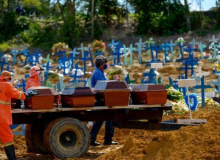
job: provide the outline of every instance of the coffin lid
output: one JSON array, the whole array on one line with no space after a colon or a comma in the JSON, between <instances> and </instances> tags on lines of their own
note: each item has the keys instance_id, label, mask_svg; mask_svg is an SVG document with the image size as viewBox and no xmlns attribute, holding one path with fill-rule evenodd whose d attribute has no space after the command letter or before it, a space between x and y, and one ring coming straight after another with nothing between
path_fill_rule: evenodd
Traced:
<instances>
[{"instance_id":1,"label":"coffin lid","mask_svg":"<svg viewBox=\"0 0 220 160\"><path fill-rule=\"evenodd\" d=\"M135 92L144 91L166 91L166 89L164 85L158 84L143 84L139 85L129 85L131 89L131 91Z\"/></svg>"},{"instance_id":2,"label":"coffin lid","mask_svg":"<svg viewBox=\"0 0 220 160\"><path fill-rule=\"evenodd\" d=\"M29 93L33 90L38 90L38 95L34 95L37 96L42 96L55 95L59 95L57 91L53 88L40 86L38 87L33 87L27 88L29 89L25 92L28 93Z\"/></svg>"},{"instance_id":3,"label":"coffin lid","mask_svg":"<svg viewBox=\"0 0 220 160\"><path fill-rule=\"evenodd\" d=\"M124 81L112 80L108 80L110 81L98 81L95 86L94 89L95 90L116 90L129 89L129 88L126 82Z\"/></svg>"},{"instance_id":4,"label":"coffin lid","mask_svg":"<svg viewBox=\"0 0 220 160\"><path fill-rule=\"evenodd\" d=\"M62 95L78 95L76 96L85 95L94 95L94 94L91 89L90 87L65 87L62 93Z\"/></svg>"}]
</instances>

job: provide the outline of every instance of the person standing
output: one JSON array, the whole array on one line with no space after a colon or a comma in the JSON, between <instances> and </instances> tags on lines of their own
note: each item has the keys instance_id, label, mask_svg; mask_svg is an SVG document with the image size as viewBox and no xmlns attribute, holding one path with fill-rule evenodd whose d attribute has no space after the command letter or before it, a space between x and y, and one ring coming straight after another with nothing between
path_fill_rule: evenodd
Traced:
<instances>
[{"instance_id":1,"label":"person standing","mask_svg":"<svg viewBox=\"0 0 220 160\"><path fill-rule=\"evenodd\" d=\"M36 66L34 66L30 68L30 76L27 82L25 90L26 88L26 90L31 87L36 87L41 86L41 80L40 78L42 73L42 75L45 74L41 71L43 71L40 67Z\"/></svg>"},{"instance_id":2,"label":"person standing","mask_svg":"<svg viewBox=\"0 0 220 160\"><path fill-rule=\"evenodd\" d=\"M1 141L4 145L4 149L7 156L9 160L16 160L15 152L14 148L13 135L9 126L12 125L11 103L11 98L13 98L23 100L30 97L30 95L26 95L26 94L16 89L12 86L12 78L13 74L7 71L3 71L0 76L0 139Z\"/></svg>"},{"instance_id":3,"label":"person standing","mask_svg":"<svg viewBox=\"0 0 220 160\"><path fill-rule=\"evenodd\" d=\"M108 80L104 73L104 69L105 70L108 68L107 63L107 59L103 56L101 55L96 57L95 62L96 67L94 71L93 72L91 80L91 84L92 88L94 88L97 82L97 81L102 80ZM104 145L116 145L119 143L113 141L112 138L114 135L114 129L112 125L112 121L106 121L105 126L105 130ZM98 133L102 126L104 122L105 121L95 121L95 122L92 127L91 132L91 145L96 146L100 145L100 143L96 142L96 138Z\"/></svg>"}]
</instances>

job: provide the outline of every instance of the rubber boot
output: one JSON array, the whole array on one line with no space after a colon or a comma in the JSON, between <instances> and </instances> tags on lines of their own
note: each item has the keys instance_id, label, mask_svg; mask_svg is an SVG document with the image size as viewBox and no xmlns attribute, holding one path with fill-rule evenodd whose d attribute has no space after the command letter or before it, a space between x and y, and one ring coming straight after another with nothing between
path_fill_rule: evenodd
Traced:
<instances>
[{"instance_id":1,"label":"rubber boot","mask_svg":"<svg viewBox=\"0 0 220 160\"><path fill-rule=\"evenodd\" d=\"M11 146L4 147L5 152L9 160L17 160L15 154L15 152L14 145L9 145Z\"/></svg>"}]
</instances>

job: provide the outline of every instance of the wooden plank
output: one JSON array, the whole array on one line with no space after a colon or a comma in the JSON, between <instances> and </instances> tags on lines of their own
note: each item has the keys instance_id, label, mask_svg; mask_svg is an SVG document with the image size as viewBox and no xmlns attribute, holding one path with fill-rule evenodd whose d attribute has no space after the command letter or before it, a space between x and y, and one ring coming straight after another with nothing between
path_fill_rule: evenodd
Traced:
<instances>
[{"instance_id":1,"label":"wooden plank","mask_svg":"<svg viewBox=\"0 0 220 160\"><path fill-rule=\"evenodd\" d=\"M101 110L118 109L128 109L135 108L139 109L152 108L160 108L166 110L170 110L172 108L172 104L168 103L164 105L156 104L158 105L136 105L120 106L103 106L87 107L70 108L64 108L60 107L51 109L12 109L12 113L14 114L19 113L34 113L39 112L43 113L50 112L55 112L72 111L84 111Z\"/></svg>"}]
</instances>

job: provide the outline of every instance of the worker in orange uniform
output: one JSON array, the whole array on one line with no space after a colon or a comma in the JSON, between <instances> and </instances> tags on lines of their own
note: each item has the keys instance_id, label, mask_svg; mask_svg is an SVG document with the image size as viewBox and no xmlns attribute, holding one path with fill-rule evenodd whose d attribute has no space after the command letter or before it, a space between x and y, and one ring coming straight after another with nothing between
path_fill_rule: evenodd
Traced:
<instances>
[{"instance_id":1,"label":"worker in orange uniform","mask_svg":"<svg viewBox=\"0 0 220 160\"><path fill-rule=\"evenodd\" d=\"M44 77L43 76L44 73L42 71L44 70L42 69L41 68L37 66L33 66L32 68L31 66L30 72L30 76L27 82L26 87L25 89L27 90L28 88L33 87L41 86L41 81L40 77Z\"/></svg>"},{"instance_id":2,"label":"worker in orange uniform","mask_svg":"<svg viewBox=\"0 0 220 160\"><path fill-rule=\"evenodd\" d=\"M12 86L12 76L13 74L7 71L3 71L0 76L0 139L1 141L4 145L4 149L9 160L16 160L15 152L13 142L13 135L9 126L12 125L11 103L11 98L15 98L18 99L23 100L27 98L30 98L30 94L26 95L26 94L16 89Z\"/></svg>"}]
</instances>

